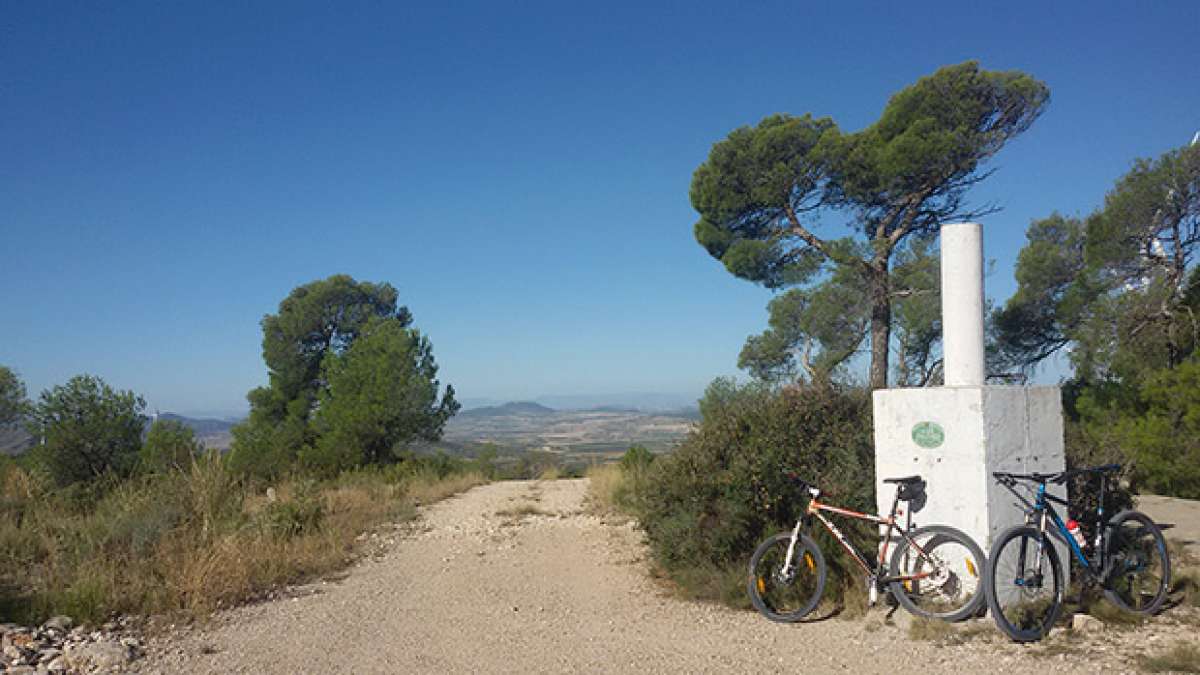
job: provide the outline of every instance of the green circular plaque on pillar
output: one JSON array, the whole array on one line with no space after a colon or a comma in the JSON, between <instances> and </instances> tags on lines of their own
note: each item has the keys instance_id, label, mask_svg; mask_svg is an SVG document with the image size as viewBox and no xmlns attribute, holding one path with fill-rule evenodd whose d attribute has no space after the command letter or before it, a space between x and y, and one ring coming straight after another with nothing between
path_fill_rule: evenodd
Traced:
<instances>
[{"instance_id":1,"label":"green circular plaque on pillar","mask_svg":"<svg viewBox=\"0 0 1200 675\"><path fill-rule=\"evenodd\" d=\"M934 422L924 421L916 424L912 429L911 435L914 442L919 446L923 448L930 449L936 448L942 445L945 436L944 431L941 426Z\"/></svg>"}]
</instances>

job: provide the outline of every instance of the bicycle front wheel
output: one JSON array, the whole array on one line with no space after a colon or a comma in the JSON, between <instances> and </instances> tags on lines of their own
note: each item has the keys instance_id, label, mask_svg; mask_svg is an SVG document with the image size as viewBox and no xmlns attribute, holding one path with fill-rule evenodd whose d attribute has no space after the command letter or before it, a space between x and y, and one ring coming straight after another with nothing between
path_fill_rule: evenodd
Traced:
<instances>
[{"instance_id":1,"label":"bicycle front wheel","mask_svg":"<svg viewBox=\"0 0 1200 675\"><path fill-rule=\"evenodd\" d=\"M948 621L959 621L976 613L984 602L982 576L986 566L984 556L980 548L967 534L948 526L935 525L916 529L902 537L891 558L891 576L898 579L890 583L890 590L901 606L914 615Z\"/></svg>"},{"instance_id":2,"label":"bicycle front wheel","mask_svg":"<svg viewBox=\"0 0 1200 675\"><path fill-rule=\"evenodd\" d=\"M1121 511L1109 522L1105 558L1107 566L1103 587L1106 598L1124 610L1144 614L1152 614L1161 607L1167 596L1170 582L1171 568L1165 540L1160 529L1148 516L1136 511Z\"/></svg>"},{"instance_id":3,"label":"bicycle front wheel","mask_svg":"<svg viewBox=\"0 0 1200 675\"><path fill-rule=\"evenodd\" d=\"M1036 641L1048 634L1057 619L1063 603L1064 577L1060 560L1050 537L1031 526L1017 526L1002 533L991 549L988 572L985 576L986 595L989 608L997 625L1016 642Z\"/></svg>"},{"instance_id":4,"label":"bicycle front wheel","mask_svg":"<svg viewBox=\"0 0 1200 675\"><path fill-rule=\"evenodd\" d=\"M789 566L785 567L791 533L780 533L769 538L760 544L752 556L749 567L748 593L753 606L768 619L778 622L797 622L815 609L821 598L826 580L826 564L822 553L813 540L802 534L797 539Z\"/></svg>"}]
</instances>

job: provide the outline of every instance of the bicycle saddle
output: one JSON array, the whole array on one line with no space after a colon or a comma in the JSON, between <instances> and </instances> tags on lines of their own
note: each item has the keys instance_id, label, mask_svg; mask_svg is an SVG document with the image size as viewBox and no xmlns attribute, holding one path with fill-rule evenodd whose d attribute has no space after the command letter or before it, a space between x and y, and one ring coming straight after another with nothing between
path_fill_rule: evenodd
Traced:
<instances>
[{"instance_id":1,"label":"bicycle saddle","mask_svg":"<svg viewBox=\"0 0 1200 675\"><path fill-rule=\"evenodd\" d=\"M911 476L896 478L886 478L882 481L885 483L900 484L904 484L908 485L922 482L922 479L920 475Z\"/></svg>"}]
</instances>

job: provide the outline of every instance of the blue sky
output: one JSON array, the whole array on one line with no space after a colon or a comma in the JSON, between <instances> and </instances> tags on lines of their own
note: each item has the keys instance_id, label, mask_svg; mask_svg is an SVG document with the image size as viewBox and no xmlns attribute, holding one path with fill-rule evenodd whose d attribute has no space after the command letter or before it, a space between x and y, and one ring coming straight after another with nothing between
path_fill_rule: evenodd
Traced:
<instances>
[{"instance_id":1,"label":"blue sky","mask_svg":"<svg viewBox=\"0 0 1200 675\"><path fill-rule=\"evenodd\" d=\"M394 284L434 345L442 376L465 397L512 398L633 391L697 394L713 376L733 374L744 337L763 328L768 291L731 277L693 241L688 187L693 170L729 131L775 112L827 114L849 131L875 120L890 95L940 66L974 58L990 69L1021 69L1048 83L1053 97L1046 115L993 162L999 172L972 193L974 202L996 201L1005 211L985 219L986 255L996 261L986 289L999 302L1013 292L1012 266L1028 222L1056 210L1076 215L1092 210L1135 157L1153 156L1186 143L1200 126L1200 3L1119 3L926 3L919 11L904 3L592 3L5 3L0 10L0 363L17 369L34 393L84 371L145 395L153 407L195 414L232 414L244 409L244 392L265 381L258 322L295 286L336 273Z\"/></svg>"}]
</instances>

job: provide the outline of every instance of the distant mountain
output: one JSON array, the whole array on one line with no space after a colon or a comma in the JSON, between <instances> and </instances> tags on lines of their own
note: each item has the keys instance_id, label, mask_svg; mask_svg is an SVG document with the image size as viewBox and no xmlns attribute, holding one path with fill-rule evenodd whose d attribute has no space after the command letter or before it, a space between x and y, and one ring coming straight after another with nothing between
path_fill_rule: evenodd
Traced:
<instances>
[{"instance_id":1,"label":"distant mountain","mask_svg":"<svg viewBox=\"0 0 1200 675\"><path fill-rule=\"evenodd\" d=\"M159 420L178 422L192 429L198 437L217 435L228 432L238 422L230 420L203 418L191 418L173 413L168 412L157 415Z\"/></svg>"},{"instance_id":2,"label":"distant mountain","mask_svg":"<svg viewBox=\"0 0 1200 675\"><path fill-rule=\"evenodd\" d=\"M617 410L634 410L642 412L659 412L674 411L695 406L698 397L681 394L644 393L633 392L595 395L571 395L541 396L536 399L537 403L559 410L592 410L600 408L607 408Z\"/></svg>"},{"instance_id":3,"label":"distant mountain","mask_svg":"<svg viewBox=\"0 0 1200 675\"><path fill-rule=\"evenodd\" d=\"M600 405L580 411L583 412L604 412L619 413L642 414L644 411L634 407L611 405Z\"/></svg>"},{"instance_id":4,"label":"distant mountain","mask_svg":"<svg viewBox=\"0 0 1200 675\"><path fill-rule=\"evenodd\" d=\"M521 402L509 402L502 405L477 408L458 412L458 417L488 417L511 416L515 415L534 416L552 415L557 411L553 409L528 400Z\"/></svg>"},{"instance_id":5,"label":"distant mountain","mask_svg":"<svg viewBox=\"0 0 1200 675\"><path fill-rule=\"evenodd\" d=\"M456 399L462 407L463 411L478 408L496 406L502 404L502 400L489 398L473 397Z\"/></svg>"}]
</instances>

